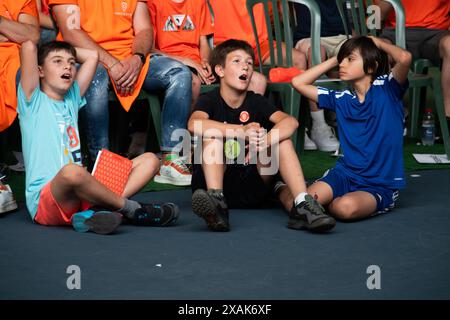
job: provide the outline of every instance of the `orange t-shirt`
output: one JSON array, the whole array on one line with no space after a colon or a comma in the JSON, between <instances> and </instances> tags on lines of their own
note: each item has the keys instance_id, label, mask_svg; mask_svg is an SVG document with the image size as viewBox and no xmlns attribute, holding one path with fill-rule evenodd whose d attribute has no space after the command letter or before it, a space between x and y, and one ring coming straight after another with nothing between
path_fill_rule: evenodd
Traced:
<instances>
[{"instance_id":1,"label":"orange t-shirt","mask_svg":"<svg viewBox=\"0 0 450 320\"><path fill-rule=\"evenodd\" d=\"M20 66L20 58L19 53L20 45L13 42L0 42L0 131L2 131L9 127L14 120L17 114L16 110L17 106L16 77L17 72ZM5 18L18 22L19 14L27 14L38 18L37 6L36 5L35 0L0 0L0 15Z\"/></svg>"},{"instance_id":2,"label":"orange t-shirt","mask_svg":"<svg viewBox=\"0 0 450 320\"><path fill-rule=\"evenodd\" d=\"M256 46L256 42L254 36L250 18L246 5L246 0L210 0L210 3L213 9L214 15L214 44L217 45L229 39L235 39L247 41L255 50ZM267 26L266 26L264 14L264 8L262 4L259 4L254 7L254 13L256 26L258 33L259 42L262 43L268 40Z\"/></svg>"},{"instance_id":3,"label":"orange t-shirt","mask_svg":"<svg viewBox=\"0 0 450 320\"><path fill-rule=\"evenodd\" d=\"M138 1L147 2L142 0L49 0L49 6L61 4L71 4L79 6L80 10L80 27L84 31L100 46L117 59L121 60L132 55L132 46L134 38L133 21L133 17ZM131 96L123 97L117 93L115 86L112 86L116 92L117 96L125 110L129 110L131 105L138 95L146 76L149 65L149 56L142 69L139 77L136 83L135 90ZM61 34L59 34L57 39L62 39Z\"/></svg>"},{"instance_id":4,"label":"orange t-shirt","mask_svg":"<svg viewBox=\"0 0 450 320\"><path fill-rule=\"evenodd\" d=\"M148 0L148 4L153 24L155 40L155 47L165 53L189 58L200 63L201 60L199 48L199 42L200 36L205 36L210 35L214 32L213 29L210 13L205 0L185 0L181 3L177 3L171 0Z\"/></svg>"},{"instance_id":5,"label":"orange t-shirt","mask_svg":"<svg viewBox=\"0 0 450 320\"><path fill-rule=\"evenodd\" d=\"M450 0L403 0L401 1L405 11L405 27L449 30L450 22ZM395 14L393 9L386 22L386 27L395 27Z\"/></svg>"}]
</instances>

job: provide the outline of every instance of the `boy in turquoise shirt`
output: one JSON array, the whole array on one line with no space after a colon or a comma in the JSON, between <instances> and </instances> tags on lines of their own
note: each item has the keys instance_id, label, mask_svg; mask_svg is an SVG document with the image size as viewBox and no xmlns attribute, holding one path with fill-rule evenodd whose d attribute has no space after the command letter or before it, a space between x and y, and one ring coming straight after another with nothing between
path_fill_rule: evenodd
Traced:
<instances>
[{"instance_id":1,"label":"boy in turquoise shirt","mask_svg":"<svg viewBox=\"0 0 450 320\"><path fill-rule=\"evenodd\" d=\"M159 162L155 155L147 153L133 159L132 171L122 196L117 195L100 183L81 166L81 150L78 129L78 112L86 103L83 97L90 84L98 63L98 55L95 51L73 47L66 42L54 41L44 45L37 51L36 45L29 41L23 44L21 50L21 79L18 91L18 107L26 171L26 202L30 215L35 222L45 225L65 225L72 224L77 231L91 231L102 234L112 233L122 221L122 215L132 223L148 225L166 225L176 220L179 210L174 204L152 205L142 205L127 198L141 189L154 175L158 170ZM104 208L111 211L101 211L85 210L93 206ZM82 63L77 72L76 61Z\"/></svg>"}]
</instances>

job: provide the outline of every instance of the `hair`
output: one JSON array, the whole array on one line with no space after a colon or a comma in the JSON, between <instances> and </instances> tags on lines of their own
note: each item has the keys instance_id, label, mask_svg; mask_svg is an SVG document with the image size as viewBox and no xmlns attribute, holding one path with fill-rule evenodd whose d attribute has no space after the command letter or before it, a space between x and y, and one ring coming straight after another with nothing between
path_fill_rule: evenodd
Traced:
<instances>
[{"instance_id":1,"label":"hair","mask_svg":"<svg viewBox=\"0 0 450 320\"><path fill-rule=\"evenodd\" d=\"M217 77L215 70L215 65L225 66L226 58L228 54L234 51L238 50L242 50L249 54L254 61L255 57L253 49L246 41L230 39L223 42L214 48L211 56L210 63L212 69L216 77Z\"/></svg>"},{"instance_id":2,"label":"hair","mask_svg":"<svg viewBox=\"0 0 450 320\"><path fill-rule=\"evenodd\" d=\"M65 51L69 53L74 56L75 60L76 58L76 51L74 47L70 44L66 42L62 41L51 41L46 43L39 47L38 52L38 66L42 66L46 58L51 52L58 51Z\"/></svg>"},{"instance_id":3,"label":"hair","mask_svg":"<svg viewBox=\"0 0 450 320\"><path fill-rule=\"evenodd\" d=\"M355 50L358 50L362 57L363 61L363 68L365 73L371 76L373 80L380 76L389 73L389 66L388 57L386 53L378 48L373 41L369 38L365 36L357 36L347 40L342 46L339 51L337 58L339 64L347 57L351 55Z\"/></svg>"}]
</instances>

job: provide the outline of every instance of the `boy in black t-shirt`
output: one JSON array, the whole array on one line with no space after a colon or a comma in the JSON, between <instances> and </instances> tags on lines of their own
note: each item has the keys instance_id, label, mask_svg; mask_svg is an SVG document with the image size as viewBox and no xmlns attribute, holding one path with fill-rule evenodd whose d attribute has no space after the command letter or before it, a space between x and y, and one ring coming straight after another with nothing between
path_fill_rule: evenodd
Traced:
<instances>
[{"instance_id":1,"label":"boy in black t-shirt","mask_svg":"<svg viewBox=\"0 0 450 320\"><path fill-rule=\"evenodd\" d=\"M211 66L220 81L220 88L207 93L200 97L188 124L189 131L200 137L202 150L194 158L194 167L192 179L192 207L194 212L205 220L209 229L215 231L229 231L228 208L257 208L263 205L270 194L273 176L279 172L286 183L294 199L294 205L290 202L281 200L289 213L288 227L295 229L305 229L313 231L325 231L334 227L335 220L324 213L323 209L306 191L306 187L301 167L290 138L298 126L297 120L276 108L263 96L247 91L253 72L254 52L249 44L239 40L227 40L214 49L211 60Z\"/></svg>"}]
</instances>

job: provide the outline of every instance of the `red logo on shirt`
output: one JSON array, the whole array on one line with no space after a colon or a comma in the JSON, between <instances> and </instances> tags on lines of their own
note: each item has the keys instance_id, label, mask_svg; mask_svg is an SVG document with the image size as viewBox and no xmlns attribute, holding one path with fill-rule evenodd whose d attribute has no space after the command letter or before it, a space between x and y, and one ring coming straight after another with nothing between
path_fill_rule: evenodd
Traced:
<instances>
[{"instance_id":1,"label":"red logo on shirt","mask_svg":"<svg viewBox=\"0 0 450 320\"><path fill-rule=\"evenodd\" d=\"M248 112L247 111L243 111L240 113L239 120L244 123L248 121L250 117Z\"/></svg>"}]
</instances>

